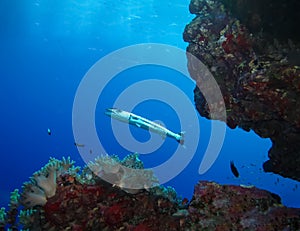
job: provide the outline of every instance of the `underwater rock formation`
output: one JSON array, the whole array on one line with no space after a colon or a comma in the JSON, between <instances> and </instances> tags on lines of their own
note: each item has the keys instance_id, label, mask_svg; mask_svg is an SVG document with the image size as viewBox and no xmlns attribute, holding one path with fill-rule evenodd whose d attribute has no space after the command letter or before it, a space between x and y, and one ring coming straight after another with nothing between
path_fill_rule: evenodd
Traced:
<instances>
[{"instance_id":1,"label":"underwater rock formation","mask_svg":"<svg viewBox=\"0 0 300 231\"><path fill-rule=\"evenodd\" d=\"M193 198L188 208L189 214L194 225L195 230L260 230L268 231L269 230L299 230L300 226L300 209L296 209L284 207L280 202L281 200L278 195L250 186L220 185L213 182L202 181L195 186Z\"/></svg>"},{"instance_id":2,"label":"underwater rock formation","mask_svg":"<svg viewBox=\"0 0 300 231\"><path fill-rule=\"evenodd\" d=\"M0 211L0 230L16 230L20 229L33 231L46 230L56 231L67 230L81 231L86 230L103 230L107 231L122 230L134 231L181 230L268 230L300 230L300 209L286 208L280 202L280 197L272 193L252 187L228 185L223 186L213 182L201 181L195 186L193 198L190 203L185 199L180 199L173 188L155 185L151 188L142 189L138 192L130 193L118 186L113 185L96 176L88 166L79 171L79 167L74 167L74 162L69 159L58 160L51 158L48 164L35 174L44 175L49 166L56 166L55 194L50 197L46 197L46 202L38 200L28 204L28 188L24 186L20 196L17 189L12 194L8 212L3 207ZM128 166L142 167L142 162L138 159L136 154L132 154L121 161L114 158L111 168L115 169L114 160ZM105 156L97 158L97 163L89 163L94 167L100 163L102 158L106 164L105 168L109 168L109 163ZM52 181L47 181L47 185L42 185L53 189ZM24 185L33 184L39 187L32 179ZM40 195L39 191L30 192Z\"/></svg>"},{"instance_id":3,"label":"underwater rock formation","mask_svg":"<svg viewBox=\"0 0 300 231\"><path fill-rule=\"evenodd\" d=\"M257 33L263 30L265 35L269 35L283 41L287 39L298 40L299 42L300 36L300 30L298 30L298 23L300 20L300 16L299 12L300 8L300 2L297 0L289 0L285 1L279 0L266 0L262 1L244 0L220 0L226 7L236 17L253 33Z\"/></svg>"},{"instance_id":4,"label":"underwater rock formation","mask_svg":"<svg viewBox=\"0 0 300 231\"><path fill-rule=\"evenodd\" d=\"M290 22L288 12L293 12L292 17L299 17L298 8L291 9L295 6L299 6L298 1L260 1L241 0L235 1L219 0L192 0L190 4L190 12L197 16L186 26L183 37L189 44L186 50L202 61L209 69L215 78L223 95L227 114L226 123L232 129L238 126L246 131L252 130L261 137L271 139L272 146L268 154L270 159L262 166L266 172L271 172L300 181L300 48L298 24L298 20L293 22L286 28L280 26ZM197 109L202 116L211 119L209 109L205 98L197 86L193 93ZM196 80L198 85L201 84L201 75L193 66L191 58L188 62L190 75ZM275 19L270 16L278 14L277 10L286 14L280 15ZM280 4L285 6L278 8ZM287 29L290 33L285 32ZM260 14L263 10L264 14Z\"/></svg>"}]
</instances>

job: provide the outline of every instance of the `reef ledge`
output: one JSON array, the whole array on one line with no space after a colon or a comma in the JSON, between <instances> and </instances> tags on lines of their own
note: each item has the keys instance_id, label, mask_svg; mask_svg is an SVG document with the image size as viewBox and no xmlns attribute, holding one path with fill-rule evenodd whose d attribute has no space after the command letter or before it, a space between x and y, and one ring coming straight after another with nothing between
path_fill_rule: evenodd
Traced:
<instances>
[{"instance_id":1,"label":"reef ledge","mask_svg":"<svg viewBox=\"0 0 300 231\"><path fill-rule=\"evenodd\" d=\"M189 43L187 51L202 61L209 69L218 83L224 99L227 117L225 122L232 129L239 127L246 131L252 130L262 138L271 138L272 146L268 153L269 160L262 165L265 172L272 172L295 180L300 181L300 48L298 23L300 19L299 11L300 7L299 1L272 1L268 0L264 1L238 0L233 2L225 0L192 0L190 4L190 12L197 16L186 26L183 36L184 40ZM194 91L194 98L197 109L201 116L211 119L210 112L205 98L197 86ZM204 77L194 68L192 59L188 58L188 66L191 77L201 85ZM284 20L294 18L298 20Z\"/></svg>"}]
</instances>

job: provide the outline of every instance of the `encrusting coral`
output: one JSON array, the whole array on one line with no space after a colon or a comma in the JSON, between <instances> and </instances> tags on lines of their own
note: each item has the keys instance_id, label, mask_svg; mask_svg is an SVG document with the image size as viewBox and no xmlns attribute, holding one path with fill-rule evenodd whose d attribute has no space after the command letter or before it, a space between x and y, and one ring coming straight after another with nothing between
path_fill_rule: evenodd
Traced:
<instances>
[{"instance_id":1,"label":"encrusting coral","mask_svg":"<svg viewBox=\"0 0 300 231\"><path fill-rule=\"evenodd\" d=\"M201 116L211 119L216 119L211 116L214 108L222 110L226 115L227 126L233 129L238 126L246 131L252 130L261 137L271 139L272 146L268 153L269 159L263 165L264 171L271 172L300 181L300 58L300 48L298 24L299 12L299 1L293 0L288 1L272 0L259 1L243 0L191 0L190 11L196 17L186 26L183 36L184 40L189 43L187 50L188 54L192 54L200 60L210 71L221 90L226 108L222 107L223 101L216 100L212 103L214 107L210 108L205 95L197 86L194 90L194 98L197 109ZM201 67L197 67L192 56L188 55L188 66L191 77L196 81L198 86L204 86L206 77L201 70ZM205 86L206 90L214 95L215 90ZM278 25L287 25L287 21L293 23L287 28ZM282 33L286 30L290 33ZM291 17L290 11L295 18ZM249 31L255 27L254 31Z\"/></svg>"},{"instance_id":2,"label":"encrusting coral","mask_svg":"<svg viewBox=\"0 0 300 231\"><path fill-rule=\"evenodd\" d=\"M122 230L136 231L179 230L300 230L300 209L285 208L280 202L279 196L269 192L252 187L245 187L229 185L220 185L216 183L204 181L198 183L195 187L193 198L190 203L185 199L179 198L174 188L158 186L157 179L152 175L151 170L135 172L132 176L129 172L123 172L123 168L130 168L138 170L143 170L143 164L136 153L128 156L121 160L116 156L102 156L91 162L80 171L69 158L60 160L51 158L48 164L32 176L29 182L25 182L21 196L17 189L12 193L8 213L4 209L0 209L0 230L29 230L33 231L44 230L58 231L65 230L81 231L86 230L103 230L107 231ZM116 174L113 178L121 182L145 178L138 178L143 174L149 178L146 182L146 187L133 190L109 183L99 177L98 174ZM55 184L52 182L55 177Z\"/></svg>"}]
</instances>

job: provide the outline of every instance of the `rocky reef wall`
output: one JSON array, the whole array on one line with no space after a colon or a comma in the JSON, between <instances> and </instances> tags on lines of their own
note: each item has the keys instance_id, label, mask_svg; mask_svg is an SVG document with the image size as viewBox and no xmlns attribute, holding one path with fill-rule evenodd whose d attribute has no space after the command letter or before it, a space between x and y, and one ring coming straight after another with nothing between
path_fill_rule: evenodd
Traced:
<instances>
[{"instance_id":1,"label":"rocky reef wall","mask_svg":"<svg viewBox=\"0 0 300 231\"><path fill-rule=\"evenodd\" d=\"M184 40L189 43L187 51L202 61L210 70L217 82L223 95L227 114L226 123L231 129L239 127L247 131L252 130L261 137L271 139L272 146L268 153L269 159L263 165L264 170L300 181L300 41L298 23L300 19L299 13L300 7L298 1L262 1L240 0L235 1L219 0L192 0L190 4L190 12L197 16L186 26L183 36ZM201 116L211 119L206 100L197 86L193 93L197 109ZM201 85L201 73L192 68L193 64L190 58L188 64L190 75Z\"/></svg>"}]
</instances>

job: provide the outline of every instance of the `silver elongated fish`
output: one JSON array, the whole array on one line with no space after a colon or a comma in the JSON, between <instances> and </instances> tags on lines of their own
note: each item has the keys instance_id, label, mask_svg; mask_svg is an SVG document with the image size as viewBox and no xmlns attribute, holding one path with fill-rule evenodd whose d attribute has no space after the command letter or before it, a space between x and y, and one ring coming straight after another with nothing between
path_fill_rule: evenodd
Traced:
<instances>
[{"instance_id":1,"label":"silver elongated fish","mask_svg":"<svg viewBox=\"0 0 300 231\"><path fill-rule=\"evenodd\" d=\"M128 123L152 132L156 133L160 135L164 138L167 136L173 138L179 143L182 145L184 144L184 132L176 133L173 132L161 125L157 123L147 119L135 114L122 110L115 108L109 108L108 110L107 108L105 114L109 116L122 122Z\"/></svg>"}]
</instances>

